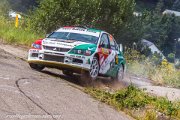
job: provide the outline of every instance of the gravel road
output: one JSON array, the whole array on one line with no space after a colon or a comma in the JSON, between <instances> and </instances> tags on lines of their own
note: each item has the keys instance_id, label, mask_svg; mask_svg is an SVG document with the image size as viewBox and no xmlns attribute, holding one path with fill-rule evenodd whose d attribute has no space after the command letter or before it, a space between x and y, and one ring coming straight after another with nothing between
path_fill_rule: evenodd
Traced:
<instances>
[{"instance_id":1,"label":"gravel road","mask_svg":"<svg viewBox=\"0 0 180 120\"><path fill-rule=\"evenodd\" d=\"M22 119L27 120L131 120L132 118L122 112L119 112L108 106L94 99L88 95L82 92L83 87L79 85L77 81L75 83L77 84L72 83L76 80L78 80L78 77L73 79L62 75L56 70L50 69L46 69L42 72L39 72L31 70L27 63L23 60L18 57L21 56L25 57L27 51L22 52L19 48L16 49L10 46L0 45L0 120L17 120Z\"/></svg>"},{"instance_id":2,"label":"gravel road","mask_svg":"<svg viewBox=\"0 0 180 120\"><path fill-rule=\"evenodd\" d=\"M72 78L62 75L60 70L50 69L46 69L41 72L34 71L30 69L26 61L27 55L27 48L13 46L2 44L0 41L0 120L17 120L21 119L36 120L131 120L132 118L122 112L118 112L109 106L95 100L88 95L83 92L84 86L79 79L79 76L77 75ZM146 89L147 92L155 95L160 96L167 97L168 99L173 101L180 100L180 89L159 86L155 86L152 81L144 78L136 77L138 76L127 75L125 80L119 84L114 84L107 79L100 78L99 80L95 82L95 87L99 87L106 88L110 90L118 89L128 85L132 84L142 89Z\"/></svg>"}]
</instances>

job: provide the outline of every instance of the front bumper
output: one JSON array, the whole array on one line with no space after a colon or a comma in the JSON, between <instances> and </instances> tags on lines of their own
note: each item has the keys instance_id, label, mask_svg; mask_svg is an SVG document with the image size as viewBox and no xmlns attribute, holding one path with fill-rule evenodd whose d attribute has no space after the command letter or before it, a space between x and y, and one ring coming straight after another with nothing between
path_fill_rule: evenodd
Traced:
<instances>
[{"instance_id":1,"label":"front bumper","mask_svg":"<svg viewBox=\"0 0 180 120\"><path fill-rule=\"evenodd\" d=\"M74 72L79 73L83 71L89 71L90 67L90 57L86 57L77 55L73 55L66 53L62 53L50 51L46 51L40 50L31 49L29 50L28 59L28 63L38 64L42 65L46 67L57 68L57 69L73 71Z\"/></svg>"}]
</instances>

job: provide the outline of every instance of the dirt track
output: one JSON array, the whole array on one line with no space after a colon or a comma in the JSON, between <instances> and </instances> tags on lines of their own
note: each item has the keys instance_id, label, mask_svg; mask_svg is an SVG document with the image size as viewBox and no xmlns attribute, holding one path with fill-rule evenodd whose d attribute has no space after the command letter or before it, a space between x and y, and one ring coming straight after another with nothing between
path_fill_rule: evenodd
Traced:
<instances>
[{"instance_id":1,"label":"dirt track","mask_svg":"<svg viewBox=\"0 0 180 120\"><path fill-rule=\"evenodd\" d=\"M122 112L118 112L112 108L95 100L88 95L81 91L82 87L78 81L78 76L72 79L61 74L58 70L46 69L42 72L39 72L31 70L26 62L15 56L22 55L23 57L26 52L20 54L17 50L8 49L6 46L7 51L10 50L14 55L10 54L4 50L0 49L0 120L11 120L25 119L29 118L29 120L74 120L127 120L132 119Z\"/></svg>"},{"instance_id":2,"label":"dirt track","mask_svg":"<svg viewBox=\"0 0 180 120\"><path fill-rule=\"evenodd\" d=\"M76 75L72 78L62 75L60 70L50 69L46 69L41 72L34 71L30 69L25 59L27 58L27 49L22 48L8 45L5 45L0 42L0 106L0 120L8 120L12 119L15 120L19 118L23 119L30 117L30 120L35 120L46 119L51 120L52 115L59 115L54 119L61 120L117 120L122 120L133 119L121 112L118 112L110 107L95 100L88 95L83 92L84 85L80 80L78 75ZM95 87L99 87L107 89L110 91L112 90L121 88L130 84L132 84L140 88L145 89L150 93L159 96L167 97L170 100L174 101L180 98L180 89L158 86L154 86L151 80L130 75L127 75L125 80L120 83L112 83L110 80L101 78L94 82ZM12 116L6 116L8 115L14 115ZM41 116L34 116L39 115ZM42 116L47 115L49 116ZM34 118L37 117L37 119Z\"/></svg>"}]
</instances>

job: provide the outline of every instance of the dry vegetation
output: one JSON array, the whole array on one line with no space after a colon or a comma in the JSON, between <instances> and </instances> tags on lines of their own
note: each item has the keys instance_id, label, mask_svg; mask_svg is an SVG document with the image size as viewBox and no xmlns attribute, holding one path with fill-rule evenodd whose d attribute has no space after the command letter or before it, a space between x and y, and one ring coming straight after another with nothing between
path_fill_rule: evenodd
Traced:
<instances>
[{"instance_id":1,"label":"dry vegetation","mask_svg":"<svg viewBox=\"0 0 180 120\"><path fill-rule=\"evenodd\" d=\"M129 72L138 76L142 76L150 79L154 81L158 84L167 85L174 87L180 88L180 70L176 69L172 63L170 63L165 59L161 61L160 59L155 56L151 57L153 58L148 58L143 55L142 55L138 52L134 50L128 49L130 50L125 51L125 56L127 60L128 69L128 73Z\"/></svg>"},{"instance_id":2,"label":"dry vegetation","mask_svg":"<svg viewBox=\"0 0 180 120\"><path fill-rule=\"evenodd\" d=\"M25 29L23 25L23 20L20 21L20 26L17 28L16 29L14 22L15 24L15 20L13 19L10 20L2 16L0 16L0 38L4 40L5 40L5 42L12 44L21 44L29 46L37 39L42 38L43 35L39 34L38 34L35 32L31 30Z\"/></svg>"},{"instance_id":3,"label":"dry vegetation","mask_svg":"<svg viewBox=\"0 0 180 120\"><path fill-rule=\"evenodd\" d=\"M90 88L86 88L85 92L89 94L100 101L110 105L114 107L118 110L121 110L125 112L133 117L138 120L176 120L180 119L180 102L175 102L173 103L165 98L155 97L149 95L143 91L132 86L128 86L130 87L120 90L119 90L113 93L111 93L101 89Z\"/></svg>"}]
</instances>

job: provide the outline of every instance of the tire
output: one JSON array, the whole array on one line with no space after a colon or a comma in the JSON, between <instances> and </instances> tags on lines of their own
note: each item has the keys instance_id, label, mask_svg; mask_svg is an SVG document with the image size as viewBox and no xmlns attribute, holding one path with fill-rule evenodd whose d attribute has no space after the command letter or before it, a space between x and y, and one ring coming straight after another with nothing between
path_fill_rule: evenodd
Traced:
<instances>
[{"instance_id":1,"label":"tire","mask_svg":"<svg viewBox=\"0 0 180 120\"><path fill-rule=\"evenodd\" d=\"M98 57L94 57L91 63L91 66L89 72L89 76L92 80L96 80L99 74L99 71L100 67L99 62L97 58Z\"/></svg>"},{"instance_id":2,"label":"tire","mask_svg":"<svg viewBox=\"0 0 180 120\"><path fill-rule=\"evenodd\" d=\"M94 57L91 63L91 66L89 71L82 71L81 76L81 80L85 82L87 84L92 84L94 80L96 80L99 74L99 68L100 70L99 62L97 58L98 57Z\"/></svg>"},{"instance_id":3,"label":"tire","mask_svg":"<svg viewBox=\"0 0 180 120\"><path fill-rule=\"evenodd\" d=\"M29 66L33 69L39 71L41 71L46 67L41 65L30 63L29 62Z\"/></svg>"},{"instance_id":4,"label":"tire","mask_svg":"<svg viewBox=\"0 0 180 120\"><path fill-rule=\"evenodd\" d=\"M112 78L113 80L119 82L123 80L124 78L124 68L122 64L121 64L118 70L117 74L115 78Z\"/></svg>"},{"instance_id":5,"label":"tire","mask_svg":"<svg viewBox=\"0 0 180 120\"><path fill-rule=\"evenodd\" d=\"M62 70L62 73L67 76L73 76L73 72L65 70Z\"/></svg>"}]
</instances>

